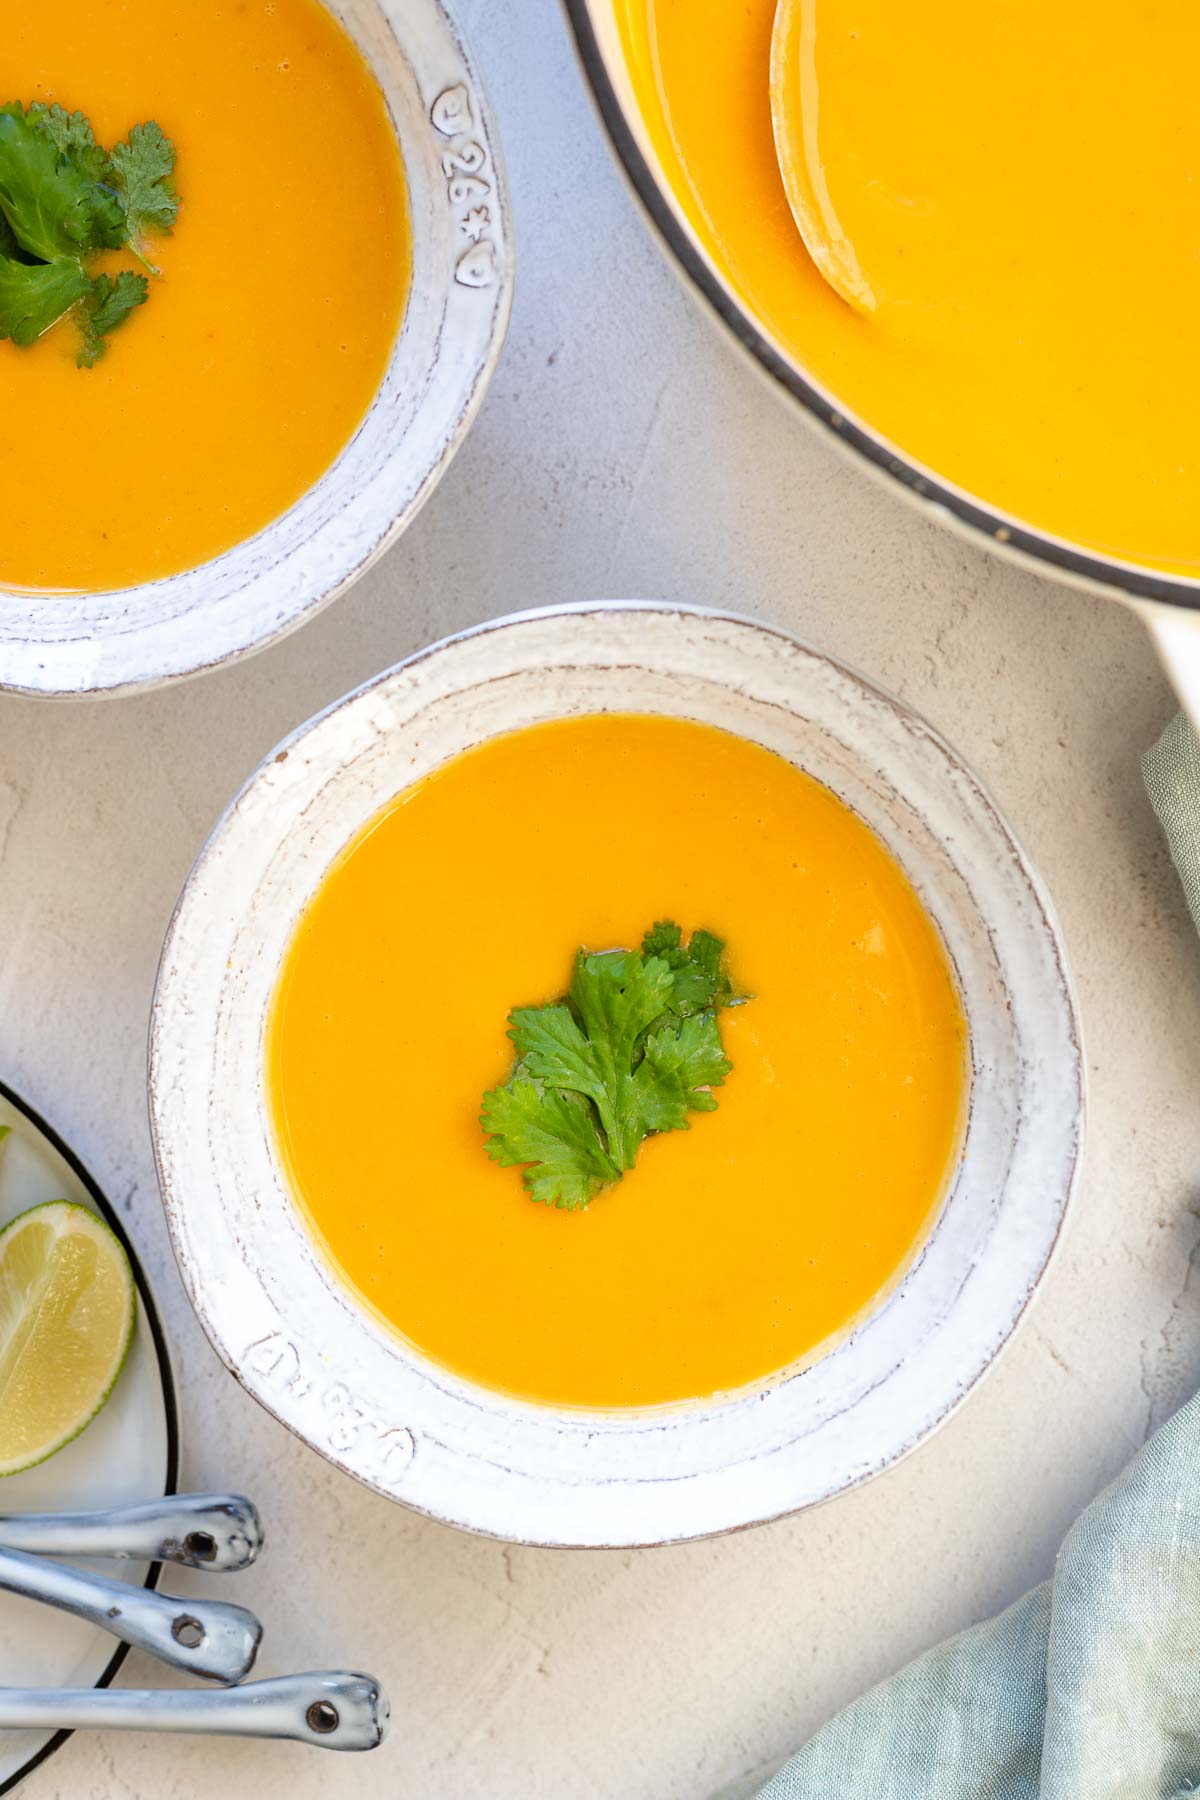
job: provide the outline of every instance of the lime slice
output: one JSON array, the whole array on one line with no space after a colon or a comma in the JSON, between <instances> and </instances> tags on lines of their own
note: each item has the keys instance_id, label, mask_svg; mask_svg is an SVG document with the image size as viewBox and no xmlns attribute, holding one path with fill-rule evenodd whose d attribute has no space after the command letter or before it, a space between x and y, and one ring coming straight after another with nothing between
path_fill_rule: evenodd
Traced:
<instances>
[{"instance_id":1,"label":"lime slice","mask_svg":"<svg viewBox=\"0 0 1200 1800\"><path fill-rule=\"evenodd\" d=\"M133 1279L126 1253L112 1230L85 1206L57 1200L29 1209L0 1231L0 1476L16 1473L50 1457L81 1433L105 1404L120 1373L132 1339L136 1308Z\"/></svg>"}]
</instances>

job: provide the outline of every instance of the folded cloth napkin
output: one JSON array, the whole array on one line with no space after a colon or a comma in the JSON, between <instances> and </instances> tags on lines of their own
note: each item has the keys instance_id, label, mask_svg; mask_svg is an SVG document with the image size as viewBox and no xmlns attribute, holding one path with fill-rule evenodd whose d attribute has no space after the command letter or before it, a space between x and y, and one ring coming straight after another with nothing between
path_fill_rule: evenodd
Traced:
<instances>
[{"instance_id":1,"label":"folded cloth napkin","mask_svg":"<svg viewBox=\"0 0 1200 1800\"><path fill-rule=\"evenodd\" d=\"M1145 784L1162 826L1183 885L1193 918L1200 929L1200 739L1186 717L1179 713L1144 760Z\"/></svg>"},{"instance_id":2,"label":"folded cloth napkin","mask_svg":"<svg viewBox=\"0 0 1200 1800\"><path fill-rule=\"evenodd\" d=\"M1053 1578L1001 1614L940 1646L846 1709L783 1766L757 1772L727 1791L720 1800L1020 1800L1179 1800L1200 1795L1200 1402L1198 1395L1148 1441L1123 1476L1084 1511L1059 1551ZM1145 780L1200 927L1200 738L1179 716L1145 759Z\"/></svg>"}]
</instances>

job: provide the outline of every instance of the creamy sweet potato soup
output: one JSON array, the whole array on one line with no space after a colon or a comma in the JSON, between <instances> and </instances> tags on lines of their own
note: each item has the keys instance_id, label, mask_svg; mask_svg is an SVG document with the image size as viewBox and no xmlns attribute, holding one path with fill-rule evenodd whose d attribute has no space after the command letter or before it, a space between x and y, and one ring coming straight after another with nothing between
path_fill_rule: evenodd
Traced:
<instances>
[{"instance_id":1,"label":"creamy sweet potato soup","mask_svg":"<svg viewBox=\"0 0 1200 1800\"><path fill-rule=\"evenodd\" d=\"M1200 306L1200 112L1195 103L1200 11L1180 0L1130 10L1109 0L1006 0L1002 6L949 4L940 0L706 0L616 0L632 82L649 133L687 216L714 261L771 333L840 401L934 471L1038 527L1115 556L1184 573L1200 574L1200 363L1190 350ZM807 190L826 240L856 262L875 309L850 305L821 277L794 224L784 177ZM781 13L777 101L784 167L773 129L771 79L777 9Z\"/></svg>"},{"instance_id":2,"label":"creamy sweet potato soup","mask_svg":"<svg viewBox=\"0 0 1200 1800\"><path fill-rule=\"evenodd\" d=\"M198 565L269 524L316 482L351 437L380 385L397 332L409 278L408 198L395 137L378 84L347 34L318 0L55 0L52 4L9 8L0 57L0 102L56 104L85 114L102 144L113 145L140 122L154 120L175 146L179 215L171 234L155 240L153 292L93 369L76 367L77 325L69 318L31 347L0 342L0 491L4 496L0 585L52 590L97 590L141 582ZM103 267L134 266L115 254Z\"/></svg>"},{"instance_id":3,"label":"creamy sweet potato soup","mask_svg":"<svg viewBox=\"0 0 1200 1800\"><path fill-rule=\"evenodd\" d=\"M965 1091L965 1029L941 941L907 879L874 834L824 787L769 751L709 727L669 718L606 715L556 722L488 740L400 795L340 856L304 916L280 974L267 1041L267 1087L279 1152L302 1212L344 1280L393 1328L431 1358L480 1383L536 1400L596 1407L652 1404L736 1388L803 1358L855 1319L908 1265L935 1215L959 1146ZM722 940L732 1003L650 1031L642 1073L661 1108L676 1048L720 1035L727 1070L700 1059L686 1129L659 1129L576 1211L538 1202L528 1184L539 1172L490 1160L480 1116L484 1092L541 1106L545 1084L514 1075L507 1020L576 1037L579 1025L548 1004L567 994L577 951L634 953L584 959L604 1005L623 1006L639 980L667 980L661 960L638 952L648 925L673 919L693 948ZM596 1140L597 1130L568 1093L563 1116Z\"/></svg>"}]
</instances>

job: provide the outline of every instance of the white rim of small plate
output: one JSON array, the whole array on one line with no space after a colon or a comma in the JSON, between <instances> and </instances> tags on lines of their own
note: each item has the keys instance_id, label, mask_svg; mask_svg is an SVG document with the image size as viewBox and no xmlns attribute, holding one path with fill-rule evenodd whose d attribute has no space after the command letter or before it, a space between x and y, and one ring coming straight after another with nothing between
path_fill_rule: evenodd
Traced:
<instances>
[{"instance_id":1,"label":"white rim of small plate","mask_svg":"<svg viewBox=\"0 0 1200 1800\"><path fill-rule=\"evenodd\" d=\"M378 1491L451 1524L504 1539L550 1545L623 1546L688 1540L764 1521L828 1499L894 1463L939 1426L996 1359L1046 1270L1076 1181L1084 1120L1084 1065L1070 976L1049 899L992 800L927 722L851 670L763 622L659 603L602 602L515 615L444 641L380 676L300 728L264 761L220 820L186 884L167 933L152 1012L149 1094L160 1186L182 1277L204 1329L235 1377L273 1414L338 1466ZM971 1037L971 1096L963 1157L931 1236L901 1283L823 1356L753 1389L680 1406L615 1413L542 1407L479 1388L430 1362L368 1315L326 1262L300 1218L275 1155L264 1096L263 1037L276 973L296 922L338 852L393 795L470 743L540 719L604 710L671 713L725 727L788 756L831 787L877 831L903 865L939 928L956 971Z\"/></svg>"},{"instance_id":2,"label":"white rim of small plate","mask_svg":"<svg viewBox=\"0 0 1200 1800\"><path fill-rule=\"evenodd\" d=\"M33 1106L4 1082L0 1082L0 1099L20 1115L34 1135L43 1141L65 1163L101 1216L118 1237L127 1253L161 1382L166 1432L166 1464L162 1489L164 1496L177 1493L180 1449L179 1412L171 1358L157 1304L143 1266L119 1216L81 1160ZM41 1735L45 1741L21 1766L0 1783L0 1796L10 1793L74 1735L69 1729ZM112 1653L93 1686L103 1688L110 1686L129 1654L130 1646L115 1640ZM157 1562L149 1565L143 1585L149 1589L157 1589L164 1565ZM4 1485L0 1480L0 1504L2 1508Z\"/></svg>"},{"instance_id":3,"label":"white rim of small plate","mask_svg":"<svg viewBox=\"0 0 1200 1800\"><path fill-rule=\"evenodd\" d=\"M348 588L410 524L443 475L475 417L499 359L511 307L513 276L510 206L498 139L489 103L463 41L441 0L322 0L351 34L380 81L395 127L407 178L413 237L412 282L401 327L382 385L360 427L325 475L280 518L212 561L172 577L102 594L42 594L0 589L0 690L33 696L104 697L169 683L249 655L300 626Z\"/></svg>"}]
</instances>

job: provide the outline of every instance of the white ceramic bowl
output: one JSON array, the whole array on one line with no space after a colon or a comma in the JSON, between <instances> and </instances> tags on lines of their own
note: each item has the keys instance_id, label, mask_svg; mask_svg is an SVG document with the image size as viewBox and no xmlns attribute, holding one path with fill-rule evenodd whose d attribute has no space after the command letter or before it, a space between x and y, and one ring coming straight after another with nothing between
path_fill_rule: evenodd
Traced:
<instances>
[{"instance_id":1,"label":"white ceramic bowl","mask_svg":"<svg viewBox=\"0 0 1200 1800\"><path fill-rule=\"evenodd\" d=\"M198 569L119 591L65 595L0 592L0 689L34 695L96 696L152 686L193 674L261 648L304 622L353 582L410 522L445 470L478 409L499 356L511 304L512 270L509 212L499 148L489 107L460 36L441 0L324 0L352 35L380 81L396 130L408 182L414 272L406 312L383 384L355 437L315 487L269 527ZM469 213L483 209L488 219L482 235L468 238L462 225Z\"/></svg>"},{"instance_id":2,"label":"white ceramic bowl","mask_svg":"<svg viewBox=\"0 0 1200 1800\"><path fill-rule=\"evenodd\" d=\"M1076 1015L1059 936L1041 886L993 802L927 723L849 670L762 623L661 605L606 604L521 615L446 641L381 676L300 729L264 762L220 821L184 890L167 938L152 1012L150 1098L160 1183L182 1275L202 1324L225 1362L254 1397L325 1456L379 1491L451 1523L504 1538L558 1545L628 1545L684 1539L753 1523L823 1500L893 1463L941 1422L987 1368L1025 1308L1054 1248L1075 1176L1082 1132L1083 1073ZM971 1036L971 1106L962 1161L930 1240L904 1281L852 1334L807 1368L719 1401L624 1412L575 1412L521 1402L478 1388L430 1363L366 1315L321 1256L294 1206L273 1149L263 1083L265 1024L278 968L298 918L342 847L399 790L484 737L539 720L605 710L656 712L708 721L775 750L827 784L877 832L905 868L940 930L956 971Z\"/></svg>"}]
</instances>

